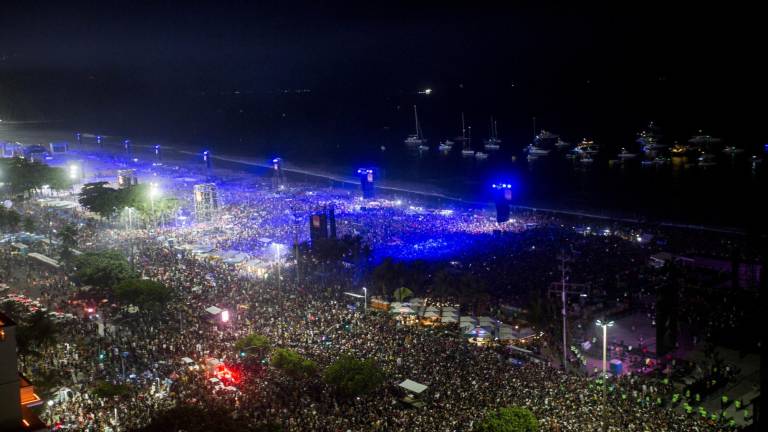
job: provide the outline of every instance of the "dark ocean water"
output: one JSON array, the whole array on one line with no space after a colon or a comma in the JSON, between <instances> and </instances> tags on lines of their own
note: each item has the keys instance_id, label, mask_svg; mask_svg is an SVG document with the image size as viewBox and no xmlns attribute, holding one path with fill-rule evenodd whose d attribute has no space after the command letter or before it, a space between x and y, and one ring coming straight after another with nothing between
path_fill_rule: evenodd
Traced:
<instances>
[{"instance_id":1,"label":"dark ocean water","mask_svg":"<svg viewBox=\"0 0 768 432\"><path fill-rule=\"evenodd\" d=\"M765 168L752 170L750 155L763 153L762 144L721 111L715 112L699 106L687 107L686 116L677 116L679 107L660 97L665 88L616 89L623 97L607 99L605 88L595 94L589 85L566 89L540 89L530 84L524 93L516 87L484 89L478 84L470 92L459 88L426 96L412 92L386 93L377 91L330 94L296 91L258 93L245 90L187 93L176 97L126 98L123 105L80 106L60 121L35 127L113 135L106 143L117 146L124 136L139 144L170 143L192 149L209 149L215 154L269 159L280 155L288 165L351 177L358 167L376 167L381 181L434 190L473 201L488 201L490 185L499 180L516 184L516 200L519 204L602 213L644 219L739 227L756 218L765 196ZM641 167L639 161L608 166L622 146L636 150L635 134L653 119L662 129L665 143L684 142L700 128L746 150L734 159L718 151L718 166L706 169L698 168L695 160L676 159L666 167ZM522 149L532 141L534 116L537 128L559 133L566 141L577 142L587 136L602 146L603 152L590 167L579 166L557 154L535 163L527 162ZM467 125L472 127L473 147L479 151L488 133L490 116L497 118L501 148L485 161L460 157L461 143L455 143L453 152L443 156L436 149L439 141L460 135L460 114L464 111ZM420 122L431 149L424 152L409 150L402 140L414 130L413 105L418 104Z\"/></svg>"}]
</instances>

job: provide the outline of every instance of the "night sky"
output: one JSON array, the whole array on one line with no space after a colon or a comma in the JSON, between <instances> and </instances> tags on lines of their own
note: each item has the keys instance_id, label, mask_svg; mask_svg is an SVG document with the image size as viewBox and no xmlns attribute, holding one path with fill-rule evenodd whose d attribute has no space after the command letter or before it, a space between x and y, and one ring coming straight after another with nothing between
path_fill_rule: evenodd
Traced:
<instances>
[{"instance_id":1,"label":"night sky","mask_svg":"<svg viewBox=\"0 0 768 432\"><path fill-rule=\"evenodd\" d=\"M766 134L755 124L759 117L749 99L757 101L756 70L758 33L757 16L746 10L722 9L699 2L685 8L645 2L607 6L585 6L576 1L554 6L467 2L461 4L394 2L379 6L333 4L293 3L276 6L187 2L148 5L101 2L85 5L4 3L0 21L0 115L17 119L39 118L74 121L95 111L121 112L130 119L140 112L139 106L160 106L172 112L166 101L191 95L241 92L258 96L286 89L311 89L313 93L351 101L350 106L363 99L397 97L428 86L446 94L460 91L495 99L494 104L527 108L525 115L561 111L569 118L586 102L592 108L591 123L622 122L633 131L650 119L667 120L667 127L687 136L700 127L748 146L762 144ZM575 127L564 120L558 127Z\"/></svg>"}]
</instances>

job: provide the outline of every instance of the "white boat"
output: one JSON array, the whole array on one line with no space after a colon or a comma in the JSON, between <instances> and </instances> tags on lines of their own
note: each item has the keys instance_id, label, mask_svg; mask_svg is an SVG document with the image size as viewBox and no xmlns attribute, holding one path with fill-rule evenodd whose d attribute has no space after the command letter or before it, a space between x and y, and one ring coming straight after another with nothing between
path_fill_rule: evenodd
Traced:
<instances>
[{"instance_id":1,"label":"white boat","mask_svg":"<svg viewBox=\"0 0 768 432\"><path fill-rule=\"evenodd\" d=\"M464 142L466 139L466 134L465 119L463 111L461 114L461 135L455 137L453 141L460 142Z\"/></svg>"},{"instance_id":2,"label":"white boat","mask_svg":"<svg viewBox=\"0 0 768 432\"><path fill-rule=\"evenodd\" d=\"M633 153L627 152L626 148L622 148L622 150L617 156L620 160L634 159L637 155Z\"/></svg>"},{"instance_id":3,"label":"white boat","mask_svg":"<svg viewBox=\"0 0 768 432\"><path fill-rule=\"evenodd\" d=\"M424 144L427 140L423 136L418 119L417 108L414 104L415 128L416 133L409 136L404 140L405 144L412 145L417 145Z\"/></svg>"},{"instance_id":4,"label":"white boat","mask_svg":"<svg viewBox=\"0 0 768 432\"><path fill-rule=\"evenodd\" d=\"M418 146L418 149L421 151L427 151L429 150L429 146L422 144Z\"/></svg>"},{"instance_id":5,"label":"white boat","mask_svg":"<svg viewBox=\"0 0 768 432\"><path fill-rule=\"evenodd\" d=\"M699 135L693 136L688 142L695 145L708 147L713 144L717 144L721 142L720 138L713 137L702 133L702 130L699 130Z\"/></svg>"},{"instance_id":6,"label":"white boat","mask_svg":"<svg viewBox=\"0 0 768 432\"><path fill-rule=\"evenodd\" d=\"M636 141L638 143L641 145L644 152L654 152L669 147L666 145L662 145L659 141L660 136L658 132L658 128L655 126L654 122L650 122L648 128L640 132Z\"/></svg>"},{"instance_id":7,"label":"white boat","mask_svg":"<svg viewBox=\"0 0 768 432\"><path fill-rule=\"evenodd\" d=\"M724 153L733 155L738 154L743 152L743 149L740 149L733 146L729 146L724 149L723 150Z\"/></svg>"},{"instance_id":8,"label":"white boat","mask_svg":"<svg viewBox=\"0 0 768 432\"><path fill-rule=\"evenodd\" d=\"M559 135L550 132L545 130L541 130L541 132L535 137L538 139L543 141L546 140L555 140L559 138Z\"/></svg>"},{"instance_id":9,"label":"white boat","mask_svg":"<svg viewBox=\"0 0 768 432\"><path fill-rule=\"evenodd\" d=\"M571 146L571 144L567 142L562 140L563 139L558 138L557 142L555 144L556 147L560 149L565 149Z\"/></svg>"},{"instance_id":10,"label":"white boat","mask_svg":"<svg viewBox=\"0 0 768 432\"><path fill-rule=\"evenodd\" d=\"M479 151L474 154L474 155L476 159L478 159L482 160L487 159L489 155L486 153L484 153Z\"/></svg>"},{"instance_id":11,"label":"white boat","mask_svg":"<svg viewBox=\"0 0 768 432\"><path fill-rule=\"evenodd\" d=\"M500 145L501 141L498 137L497 130L497 124L495 120L491 118L489 138L484 142L484 148L487 150L496 150L500 149Z\"/></svg>"},{"instance_id":12,"label":"white boat","mask_svg":"<svg viewBox=\"0 0 768 432\"><path fill-rule=\"evenodd\" d=\"M703 167L708 167L715 166L716 164L715 155L707 153L705 153L698 157L698 166Z\"/></svg>"},{"instance_id":13,"label":"white boat","mask_svg":"<svg viewBox=\"0 0 768 432\"><path fill-rule=\"evenodd\" d=\"M453 142L451 141L447 141L447 139L445 142L441 142L438 147L439 151L447 152L451 150Z\"/></svg>"},{"instance_id":14,"label":"white boat","mask_svg":"<svg viewBox=\"0 0 768 432\"><path fill-rule=\"evenodd\" d=\"M595 154L599 152L599 145L594 144L594 141L588 140L585 137L575 148L582 153L586 154L591 155Z\"/></svg>"},{"instance_id":15,"label":"white boat","mask_svg":"<svg viewBox=\"0 0 768 432\"><path fill-rule=\"evenodd\" d=\"M551 150L544 148L543 148L533 144L530 144L527 149L527 151L529 155L538 156L545 156L549 154Z\"/></svg>"},{"instance_id":16,"label":"white boat","mask_svg":"<svg viewBox=\"0 0 768 432\"><path fill-rule=\"evenodd\" d=\"M475 151L471 149L471 126L467 127L467 132L465 136L464 142L464 146L462 150L462 156L469 157L473 156L475 155ZM462 114L462 121L463 119L463 112Z\"/></svg>"}]
</instances>

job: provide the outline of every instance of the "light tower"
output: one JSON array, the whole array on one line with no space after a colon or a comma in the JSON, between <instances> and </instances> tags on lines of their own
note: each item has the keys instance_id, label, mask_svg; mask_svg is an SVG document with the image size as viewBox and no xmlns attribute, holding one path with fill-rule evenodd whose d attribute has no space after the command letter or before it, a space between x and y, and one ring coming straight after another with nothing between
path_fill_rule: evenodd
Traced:
<instances>
[{"instance_id":1,"label":"light tower","mask_svg":"<svg viewBox=\"0 0 768 432\"><path fill-rule=\"evenodd\" d=\"M131 143L132 142L128 139L124 139L123 142L124 149L130 160L132 154Z\"/></svg>"},{"instance_id":2,"label":"light tower","mask_svg":"<svg viewBox=\"0 0 768 432\"><path fill-rule=\"evenodd\" d=\"M273 190L284 190L286 181L283 170L283 162L281 158L277 157L272 159L273 175Z\"/></svg>"},{"instance_id":3,"label":"light tower","mask_svg":"<svg viewBox=\"0 0 768 432\"><path fill-rule=\"evenodd\" d=\"M497 214L497 222L501 223L509 221L510 211L510 203L512 199L512 185L508 183L496 183L492 185L494 192L494 198Z\"/></svg>"},{"instance_id":4,"label":"light tower","mask_svg":"<svg viewBox=\"0 0 768 432\"><path fill-rule=\"evenodd\" d=\"M160 145L155 145L153 149L154 149L155 160L157 164L160 164L162 160L161 152L161 148Z\"/></svg>"},{"instance_id":5,"label":"light tower","mask_svg":"<svg viewBox=\"0 0 768 432\"><path fill-rule=\"evenodd\" d=\"M215 220L219 205L217 190L216 185L213 183L196 184L193 189L194 191L195 215L198 222L205 222Z\"/></svg>"},{"instance_id":6,"label":"light tower","mask_svg":"<svg viewBox=\"0 0 768 432\"><path fill-rule=\"evenodd\" d=\"M361 188L364 199L370 199L374 198L375 194L374 183L374 170L369 168L360 168L357 172L360 179Z\"/></svg>"},{"instance_id":7,"label":"light tower","mask_svg":"<svg viewBox=\"0 0 768 432\"><path fill-rule=\"evenodd\" d=\"M102 136L98 135L96 136L96 140L97 146L98 144L100 148L103 148L103 141Z\"/></svg>"},{"instance_id":8,"label":"light tower","mask_svg":"<svg viewBox=\"0 0 768 432\"><path fill-rule=\"evenodd\" d=\"M75 134L75 138L78 145L78 148L80 148L81 144L81 134L80 132L76 132Z\"/></svg>"}]
</instances>

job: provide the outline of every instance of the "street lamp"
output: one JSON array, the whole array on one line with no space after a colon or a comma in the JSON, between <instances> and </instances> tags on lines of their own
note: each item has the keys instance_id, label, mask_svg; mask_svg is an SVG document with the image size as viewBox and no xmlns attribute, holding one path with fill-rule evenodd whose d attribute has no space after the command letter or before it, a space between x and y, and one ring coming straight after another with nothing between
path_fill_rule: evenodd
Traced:
<instances>
[{"instance_id":1,"label":"street lamp","mask_svg":"<svg viewBox=\"0 0 768 432\"><path fill-rule=\"evenodd\" d=\"M364 295L364 311L367 315L367 288L365 287L363 287Z\"/></svg>"},{"instance_id":2,"label":"street lamp","mask_svg":"<svg viewBox=\"0 0 768 432\"><path fill-rule=\"evenodd\" d=\"M607 375L606 369L607 365L607 328L614 325L614 321L604 322L600 320L596 320L596 324L598 327L602 327L603 333L603 356L602 367L603 377L605 378Z\"/></svg>"},{"instance_id":3,"label":"street lamp","mask_svg":"<svg viewBox=\"0 0 768 432\"><path fill-rule=\"evenodd\" d=\"M152 215L155 224L157 225L157 220L155 212L154 202L155 198L161 194L160 188L156 182L150 183L149 195L151 203L151 207Z\"/></svg>"},{"instance_id":4,"label":"street lamp","mask_svg":"<svg viewBox=\"0 0 768 432\"><path fill-rule=\"evenodd\" d=\"M70 164L69 167L69 175L70 179L75 180L77 179L78 175L78 166L74 164Z\"/></svg>"},{"instance_id":5,"label":"street lamp","mask_svg":"<svg viewBox=\"0 0 768 432\"><path fill-rule=\"evenodd\" d=\"M607 403L606 399L607 397L607 373L606 369L607 363L607 328L614 325L613 321L604 322L601 320L597 320L596 323L597 326L602 327L603 333L603 357L602 368L603 390L603 405L602 409L603 413L603 431L607 431L606 405Z\"/></svg>"}]
</instances>

